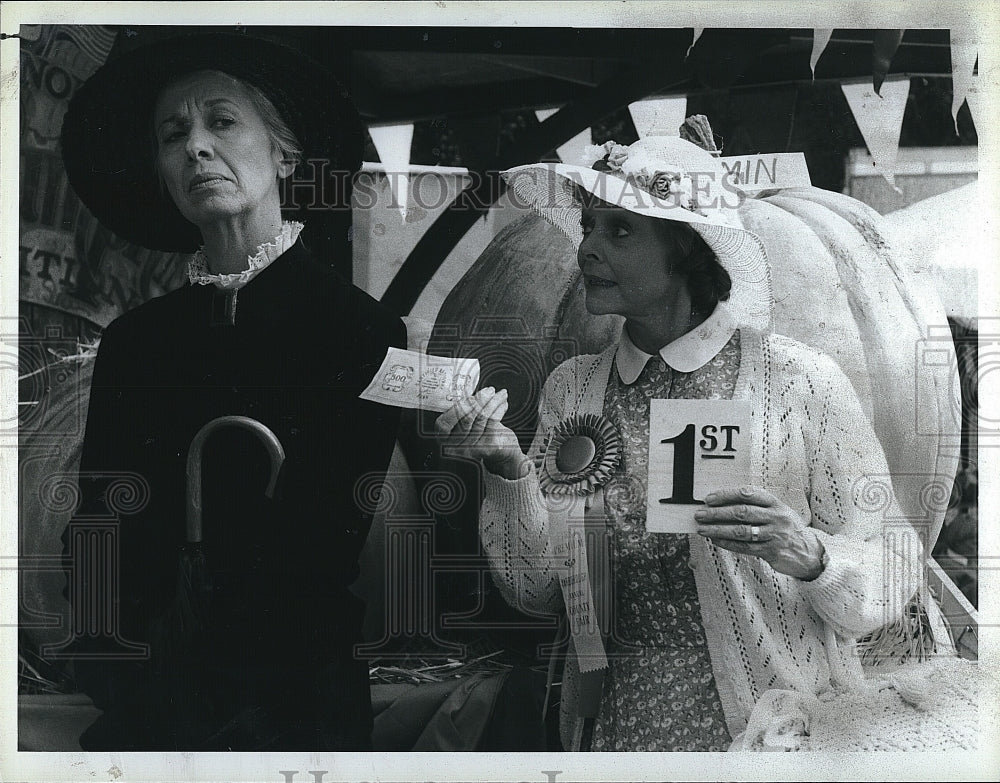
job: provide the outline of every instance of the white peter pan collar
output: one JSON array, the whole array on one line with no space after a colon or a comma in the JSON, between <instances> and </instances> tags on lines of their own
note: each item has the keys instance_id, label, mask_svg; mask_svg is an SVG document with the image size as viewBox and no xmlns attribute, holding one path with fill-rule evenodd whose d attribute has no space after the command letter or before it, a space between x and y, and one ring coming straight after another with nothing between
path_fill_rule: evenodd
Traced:
<instances>
[{"instance_id":1,"label":"white peter pan collar","mask_svg":"<svg viewBox=\"0 0 1000 783\"><path fill-rule=\"evenodd\" d=\"M724 302L719 302L708 319L694 329L659 349L659 355L667 365L679 372L691 372L703 366L716 356L729 341L736 329L735 320ZM616 355L616 364L620 378L626 384L634 383L652 356L635 346L628 334L628 329L623 327Z\"/></svg>"},{"instance_id":2,"label":"white peter pan collar","mask_svg":"<svg viewBox=\"0 0 1000 783\"><path fill-rule=\"evenodd\" d=\"M304 226L300 221L283 221L281 232L272 241L259 245L255 254L247 258L247 269L237 273L216 275L209 273L206 259L201 247L188 262L188 277L191 285L213 285L222 290L240 289L294 244Z\"/></svg>"}]
</instances>

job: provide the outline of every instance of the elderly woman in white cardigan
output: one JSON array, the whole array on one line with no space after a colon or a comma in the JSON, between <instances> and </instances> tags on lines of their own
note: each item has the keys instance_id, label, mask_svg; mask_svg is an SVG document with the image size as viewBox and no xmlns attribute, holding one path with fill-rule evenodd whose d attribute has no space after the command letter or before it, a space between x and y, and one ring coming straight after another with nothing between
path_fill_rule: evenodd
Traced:
<instances>
[{"instance_id":1,"label":"elderly woman in white cardigan","mask_svg":"<svg viewBox=\"0 0 1000 783\"><path fill-rule=\"evenodd\" d=\"M797 342L769 333L771 294L767 258L759 238L741 228L735 209L740 199L716 157L683 139L662 137L596 148L594 166L528 165L504 173L514 193L578 242L588 313L625 316L621 340L600 354L573 357L553 370L542 391L538 432L526 456L502 421L507 392L486 388L438 418L438 433L452 449L484 461L487 488L480 516L480 535L504 598L524 612L586 614L596 605L604 634L585 633L589 623L572 623L561 693L561 736L565 749L711 751L746 746L747 728L761 721L795 746L803 734L801 705L783 705L774 695L792 693L810 699L862 679L853 641L897 618L917 589L923 554L915 533L905 522L885 531L893 509L872 512L856 499L867 478L889 473L882 450L849 382L833 361ZM652 533L645 530L652 399L737 399L750 402L751 483L717 488L693 514L698 535ZM599 576L592 542L589 575L569 553L565 493L575 479L591 518L602 517L611 576Z\"/></svg>"}]
</instances>

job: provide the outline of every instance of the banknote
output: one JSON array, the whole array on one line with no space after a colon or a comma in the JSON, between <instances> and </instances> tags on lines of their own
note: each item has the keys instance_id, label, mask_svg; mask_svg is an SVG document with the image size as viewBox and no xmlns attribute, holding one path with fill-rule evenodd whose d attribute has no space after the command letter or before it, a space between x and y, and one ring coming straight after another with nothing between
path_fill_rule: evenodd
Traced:
<instances>
[{"instance_id":1,"label":"banknote","mask_svg":"<svg viewBox=\"0 0 1000 783\"><path fill-rule=\"evenodd\" d=\"M390 347L376 375L360 397L367 400L393 406L442 412L452 407L455 402L474 393L480 379L480 365L477 359L429 355L419 352Z\"/></svg>"}]
</instances>

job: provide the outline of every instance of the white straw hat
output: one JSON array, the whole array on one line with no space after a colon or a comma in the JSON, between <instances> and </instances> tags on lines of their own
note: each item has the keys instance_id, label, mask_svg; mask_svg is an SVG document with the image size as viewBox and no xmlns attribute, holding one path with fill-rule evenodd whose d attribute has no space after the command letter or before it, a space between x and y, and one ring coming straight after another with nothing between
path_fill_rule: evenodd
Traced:
<instances>
[{"instance_id":1,"label":"white straw hat","mask_svg":"<svg viewBox=\"0 0 1000 783\"><path fill-rule=\"evenodd\" d=\"M628 147L610 142L604 145L588 147L585 153L588 165L554 164L529 164L502 172L515 201L530 207L559 229L578 247L583 237L580 222L581 205L577 188L581 188L600 200L638 214L687 223L698 232L732 278L732 290L726 304L738 325L765 332L771 323L772 295L768 261L762 240L742 227L737 209L745 198L717 157L698 146L678 137L645 137Z\"/></svg>"}]
</instances>

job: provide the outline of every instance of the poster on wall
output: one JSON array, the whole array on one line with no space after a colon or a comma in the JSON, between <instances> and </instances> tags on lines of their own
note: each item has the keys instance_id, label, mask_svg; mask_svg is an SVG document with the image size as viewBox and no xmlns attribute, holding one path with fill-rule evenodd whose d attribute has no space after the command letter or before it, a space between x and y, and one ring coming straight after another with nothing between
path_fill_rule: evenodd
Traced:
<instances>
[{"instance_id":1,"label":"poster on wall","mask_svg":"<svg viewBox=\"0 0 1000 783\"><path fill-rule=\"evenodd\" d=\"M20 54L21 116L19 207L19 300L78 317L102 328L114 318L141 303L177 287L183 280L184 267L175 254L164 254L130 245L102 227L80 203L67 182L59 150L59 136L64 114L75 90L104 62L117 34L115 29L99 25L26 25L22 34ZM31 327L35 334L44 334L45 310L37 311Z\"/></svg>"}]
</instances>

